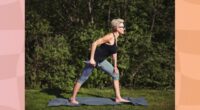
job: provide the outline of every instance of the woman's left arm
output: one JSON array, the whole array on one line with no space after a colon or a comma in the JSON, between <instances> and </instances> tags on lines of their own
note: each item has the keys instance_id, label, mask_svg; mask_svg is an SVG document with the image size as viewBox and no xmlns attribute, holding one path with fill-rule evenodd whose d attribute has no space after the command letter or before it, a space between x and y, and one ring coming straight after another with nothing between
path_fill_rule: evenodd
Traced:
<instances>
[{"instance_id":1,"label":"woman's left arm","mask_svg":"<svg viewBox=\"0 0 200 110\"><path fill-rule=\"evenodd\" d=\"M119 71L117 65L117 53L116 53L112 55L112 57L114 65L114 73L119 73Z\"/></svg>"}]
</instances>

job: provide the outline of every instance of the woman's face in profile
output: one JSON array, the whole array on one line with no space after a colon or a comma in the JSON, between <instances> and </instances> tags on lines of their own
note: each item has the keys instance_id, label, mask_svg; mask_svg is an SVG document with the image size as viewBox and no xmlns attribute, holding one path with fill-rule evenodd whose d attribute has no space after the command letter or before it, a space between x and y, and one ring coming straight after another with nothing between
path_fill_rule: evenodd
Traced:
<instances>
[{"instance_id":1,"label":"woman's face in profile","mask_svg":"<svg viewBox=\"0 0 200 110\"><path fill-rule=\"evenodd\" d=\"M125 28L123 23L120 23L117 28L117 30L119 33L120 34L124 34Z\"/></svg>"}]
</instances>

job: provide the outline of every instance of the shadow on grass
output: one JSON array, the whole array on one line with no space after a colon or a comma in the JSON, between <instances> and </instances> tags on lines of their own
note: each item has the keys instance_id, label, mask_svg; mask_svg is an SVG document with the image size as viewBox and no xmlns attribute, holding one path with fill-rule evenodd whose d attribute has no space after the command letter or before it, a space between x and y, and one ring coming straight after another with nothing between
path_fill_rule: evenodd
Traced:
<instances>
[{"instance_id":1,"label":"shadow on grass","mask_svg":"<svg viewBox=\"0 0 200 110\"><path fill-rule=\"evenodd\" d=\"M61 95L64 91L58 88L50 88L52 89L46 88L48 89L43 89L39 92L47 93L49 95L53 95L57 97L58 98L66 98L62 95Z\"/></svg>"},{"instance_id":2,"label":"shadow on grass","mask_svg":"<svg viewBox=\"0 0 200 110\"><path fill-rule=\"evenodd\" d=\"M93 93L88 93L80 92L77 94L82 95L78 97L85 97L83 96L87 97L91 97L104 98L108 98L114 101L115 101L115 98L113 97L107 97L103 95L99 94L95 93L97 94Z\"/></svg>"},{"instance_id":3,"label":"shadow on grass","mask_svg":"<svg viewBox=\"0 0 200 110\"><path fill-rule=\"evenodd\" d=\"M71 95L72 93L72 91L65 91L58 88L50 88L52 89L46 88L48 89L44 89L40 90L40 92L45 93L49 95L57 96L55 97L58 98L70 98L65 96L64 97L63 93ZM106 97L102 95L93 93L87 93L79 91L78 95L80 95L76 97L92 97L105 98L109 98L113 100L115 99L112 97Z\"/></svg>"}]
</instances>

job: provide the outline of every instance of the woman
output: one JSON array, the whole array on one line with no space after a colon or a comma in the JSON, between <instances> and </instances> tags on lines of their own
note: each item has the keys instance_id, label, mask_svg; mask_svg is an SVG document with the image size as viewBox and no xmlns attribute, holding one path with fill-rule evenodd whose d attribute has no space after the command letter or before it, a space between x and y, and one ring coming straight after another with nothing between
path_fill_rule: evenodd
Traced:
<instances>
[{"instance_id":1,"label":"woman","mask_svg":"<svg viewBox=\"0 0 200 110\"><path fill-rule=\"evenodd\" d=\"M79 103L76 99L77 94L81 86L88 78L91 74L93 70L95 67L99 67L100 68L111 76L113 80L114 84L115 96L116 96L115 100L117 103L122 102L130 102L127 100L122 98L120 94L119 81L119 73L117 65L117 40L119 36L124 34L124 29L125 31L124 24L124 20L122 19L113 19L111 22L112 30L113 31L109 33L101 38L100 38L92 43L90 58L91 59L87 62L85 67L80 78L79 79L76 83L74 87L72 97L70 98L70 102L73 104L79 104ZM113 63L114 67L105 59L109 56L112 56L114 64Z\"/></svg>"}]
</instances>

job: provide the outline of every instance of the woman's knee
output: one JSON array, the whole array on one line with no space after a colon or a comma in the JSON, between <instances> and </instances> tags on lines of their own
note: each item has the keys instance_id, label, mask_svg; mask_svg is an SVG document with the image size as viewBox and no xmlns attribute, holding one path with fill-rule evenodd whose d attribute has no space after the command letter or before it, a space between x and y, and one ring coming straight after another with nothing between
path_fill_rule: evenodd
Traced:
<instances>
[{"instance_id":1,"label":"woman's knee","mask_svg":"<svg viewBox=\"0 0 200 110\"><path fill-rule=\"evenodd\" d=\"M78 81L81 85L89 78L87 77L80 77Z\"/></svg>"},{"instance_id":2,"label":"woman's knee","mask_svg":"<svg viewBox=\"0 0 200 110\"><path fill-rule=\"evenodd\" d=\"M114 73L112 76L112 80L119 80L119 73Z\"/></svg>"},{"instance_id":3,"label":"woman's knee","mask_svg":"<svg viewBox=\"0 0 200 110\"><path fill-rule=\"evenodd\" d=\"M81 85L88 79L92 72L94 68L95 67L90 66L92 65L86 64L85 68L83 70L82 74L78 80L78 81Z\"/></svg>"}]
</instances>

